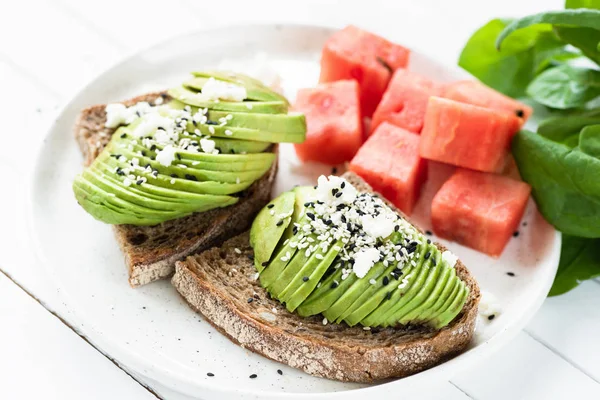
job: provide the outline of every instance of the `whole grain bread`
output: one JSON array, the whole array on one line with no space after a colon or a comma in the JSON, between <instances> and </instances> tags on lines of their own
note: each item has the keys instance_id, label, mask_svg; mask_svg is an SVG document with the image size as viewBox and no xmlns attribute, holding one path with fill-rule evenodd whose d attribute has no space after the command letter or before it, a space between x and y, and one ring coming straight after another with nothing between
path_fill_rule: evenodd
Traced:
<instances>
[{"instance_id":1,"label":"whole grain bread","mask_svg":"<svg viewBox=\"0 0 600 400\"><path fill-rule=\"evenodd\" d=\"M313 375L342 381L367 382L410 375L436 365L462 352L471 340L474 332L480 294L478 285L465 266L459 261L456 266L457 275L469 286L470 294L462 312L446 327L438 331L422 326L364 330L361 326L350 327L345 324L323 324L322 317L316 316L305 318L289 312L277 301L269 297L256 278L256 270L251 259L252 253L247 232L225 242L221 247L216 247L177 263L176 272L172 280L173 285L194 310L200 313L217 329L239 345L273 360L284 363ZM370 187L355 174L347 173L343 176L362 191L371 191ZM443 251L445 246L435 244Z\"/></svg>"},{"instance_id":2,"label":"whole grain bread","mask_svg":"<svg viewBox=\"0 0 600 400\"><path fill-rule=\"evenodd\" d=\"M129 274L129 282L132 288L169 277L173 274L176 261L181 260L193 253L202 251L215 245L248 229L256 213L265 206L271 197L271 192L277 171L277 159L268 172L245 191L240 194L240 200L232 206L212 210L165 222L154 226L114 225L115 236L124 255ZM84 156L84 164L89 166L111 139L114 129L104 127L106 120L105 104L85 108L80 114L75 125L75 137ZM168 102L169 98L164 92L157 92L136 97L121 103L129 106L142 101L153 103L158 97ZM272 151L279 151L275 144Z\"/></svg>"}]
</instances>

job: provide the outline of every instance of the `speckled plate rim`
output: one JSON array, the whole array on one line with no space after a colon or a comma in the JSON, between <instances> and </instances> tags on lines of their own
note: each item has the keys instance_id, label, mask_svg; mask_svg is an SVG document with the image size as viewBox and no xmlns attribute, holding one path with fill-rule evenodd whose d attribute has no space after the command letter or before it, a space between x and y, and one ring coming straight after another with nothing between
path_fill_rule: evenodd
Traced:
<instances>
[{"instance_id":1,"label":"speckled plate rim","mask_svg":"<svg viewBox=\"0 0 600 400\"><path fill-rule=\"evenodd\" d=\"M513 338L525 325L541 306L552 284L557 267L560 254L561 234L555 230L550 258L555 261L555 268L549 271L543 282L538 282L538 293L534 301L512 320L499 332L480 345L473 347L456 357L428 370L405 378L362 388L345 391L321 393L286 393L242 390L199 381L190 376L180 376L158 366L147 364L144 355L117 341L111 340L102 333L76 304L70 296L60 289L60 284L50 269L48 272L59 290L59 296L68 304L75 319L79 321L78 330L105 354L139 374L173 389L192 396L201 390L204 396L219 398L289 399L356 399L388 393L402 387L417 386L427 382L437 382L448 379L468 367L483 360ZM205 35L215 35L235 27L237 29L295 28L312 29L335 29L331 26L307 24L289 24L250 24L226 26L193 32L171 38L125 57L117 63L94 78L77 93L57 114L57 118L52 124L45 137L53 134L58 121L67 110L77 103L79 99L94 82L100 80L132 59L154 48L201 33ZM28 182L26 199L28 211L26 215L28 232L33 244L34 253L46 268L50 268L50 263L45 256L35 228L36 224L32 211L35 201L35 176L40 166L40 157L43 147L42 141L37 152L33 175ZM442 65L426 52L411 47L412 52L417 53L434 65ZM456 66L446 66L451 74L468 77L468 73Z\"/></svg>"}]
</instances>

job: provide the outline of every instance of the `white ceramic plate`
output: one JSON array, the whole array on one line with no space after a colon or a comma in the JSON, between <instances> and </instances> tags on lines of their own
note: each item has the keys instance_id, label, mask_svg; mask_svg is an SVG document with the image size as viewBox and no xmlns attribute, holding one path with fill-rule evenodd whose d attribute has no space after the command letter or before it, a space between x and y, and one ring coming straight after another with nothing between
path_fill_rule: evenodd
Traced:
<instances>
[{"instance_id":1,"label":"white ceramic plate","mask_svg":"<svg viewBox=\"0 0 600 400\"><path fill-rule=\"evenodd\" d=\"M72 126L78 112L86 106L123 99L155 89L162 89L181 82L191 70L217 66L224 58L243 66L259 52L266 52L274 67L281 75L286 94L293 98L296 88L315 86L318 76L318 59L322 45L333 30L324 27L279 25L232 27L196 33L171 40L126 59L94 80L68 104L52 127L39 154L31 186L30 222L31 234L38 255L47 267L66 303L72 310L84 334L109 355L137 373L184 393L205 398L343 398L347 400L377 395L379 399L391 398L437 380L447 379L458 370L481 359L517 333L540 306L548 291L558 263L561 236L538 215L533 202L529 204L519 236L511 240L501 259L494 259L453 243L447 244L474 273L483 290L493 293L503 311L493 322L480 322L474 342L465 353L437 367L408 378L371 386L342 383L316 378L253 354L233 344L187 307L167 281L132 290L128 285L122 256L112 235L110 227L95 221L78 206L71 191L72 178L81 170L82 159L72 135ZM292 145L283 145L276 191L281 192L296 184L313 184L320 173L330 173L330 168L315 164L303 166L296 159ZM413 48L410 69L440 81L469 78L468 74L451 65L441 65ZM424 229L429 229L428 205L445 172L440 165L433 165L435 179L429 181L415 213L415 221ZM259 374L257 379L247 378L254 373ZM277 369L283 369L283 377L277 374Z\"/></svg>"}]
</instances>

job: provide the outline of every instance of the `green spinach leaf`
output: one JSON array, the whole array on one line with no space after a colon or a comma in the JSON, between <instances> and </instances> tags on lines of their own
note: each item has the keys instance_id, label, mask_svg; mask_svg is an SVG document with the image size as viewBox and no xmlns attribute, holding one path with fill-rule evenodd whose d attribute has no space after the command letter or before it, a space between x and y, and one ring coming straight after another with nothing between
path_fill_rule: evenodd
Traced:
<instances>
[{"instance_id":1,"label":"green spinach leaf","mask_svg":"<svg viewBox=\"0 0 600 400\"><path fill-rule=\"evenodd\" d=\"M565 8L568 9L582 8L595 9L600 9L600 0L566 0L565 4Z\"/></svg>"},{"instance_id":2,"label":"green spinach leaf","mask_svg":"<svg viewBox=\"0 0 600 400\"><path fill-rule=\"evenodd\" d=\"M600 239L586 239L563 234L560 260L558 270L552 287L548 296L556 296L567 292L575 287L584 280L591 279L600 276Z\"/></svg>"},{"instance_id":3,"label":"green spinach leaf","mask_svg":"<svg viewBox=\"0 0 600 400\"><path fill-rule=\"evenodd\" d=\"M557 67L546 70L534 79L527 88L527 94L536 101L549 107L561 109L566 109L584 106L588 101L592 100L600 95L600 71L585 68L562 65Z\"/></svg>"},{"instance_id":4,"label":"green spinach leaf","mask_svg":"<svg viewBox=\"0 0 600 400\"><path fill-rule=\"evenodd\" d=\"M583 128L579 136L579 141L578 143L580 151L588 155L596 158L600 158L600 125L590 125Z\"/></svg>"},{"instance_id":5,"label":"green spinach leaf","mask_svg":"<svg viewBox=\"0 0 600 400\"><path fill-rule=\"evenodd\" d=\"M600 165L600 160L574 148L529 131L523 130L516 135L512 144L512 151L522 178L532 186L532 194L544 218L562 232L571 235L590 238L600 238Z\"/></svg>"},{"instance_id":6,"label":"green spinach leaf","mask_svg":"<svg viewBox=\"0 0 600 400\"><path fill-rule=\"evenodd\" d=\"M548 118L541 122L538 127L538 134L555 142L561 143L573 148L579 146L579 135L582 129L589 125L595 125L600 124L600 110L564 116Z\"/></svg>"},{"instance_id":7,"label":"green spinach leaf","mask_svg":"<svg viewBox=\"0 0 600 400\"><path fill-rule=\"evenodd\" d=\"M598 49L598 44L600 41L600 31L595 29L587 28L576 28L557 26L553 29L557 35L562 41L571 45L579 49L585 56L589 58L597 64L600 65L600 52Z\"/></svg>"},{"instance_id":8,"label":"green spinach leaf","mask_svg":"<svg viewBox=\"0 0 600 400\"><path fill-rule=\"evenodd\" d=\"M550 11L524 17L510 23L498 36L496 40L496 48L501 49L504 40L515 32L527 28L538 25L544 26L553 25L564 25L582 28L590 28L600 30L600 10L586 9L569 9L561 11Z\"/></svg>"}]
</instances>

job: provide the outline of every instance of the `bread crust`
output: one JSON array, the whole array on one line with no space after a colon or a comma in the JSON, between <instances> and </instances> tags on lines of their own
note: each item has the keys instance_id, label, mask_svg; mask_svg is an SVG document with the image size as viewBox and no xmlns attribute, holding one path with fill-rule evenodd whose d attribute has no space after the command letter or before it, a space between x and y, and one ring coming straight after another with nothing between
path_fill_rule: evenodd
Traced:
<instances>
[{"instance_id":1,"label":"bread crust","mask_svg":"<svg viewBox=\"0 0 600 400\"><path fill-rule=\"evenodd\" d=\"M312 375L336 380L352 382L372 382L384 379L408 376L436 365L462 352L471 340L474 332L480 294L478 285L465 266L459 261L455 267L458 276L466 283L471 292L461 313L447 326L439 331L417 326L366 331L361 327L350 327L343 323L323 325L321 317L302 318L293 313L289 313L278 301L270 299L255 277L256 272L250 259L252 252L246 232L224 243L222 247L212 249L177 263L172 283L181 295L195 311L200 313L217 329L239 345L273 360L287 364ZM345 174L346 178L362 190L371 190L361 179L352 174ZM439 250L444 251L445 247L437 243Z\"/></svg>"},{"instance_id":2,"label":"bread crust","mask_svg":"<svg viewBox=\"0 0 600 400\"><path fill-rule=\"evenodd\" d=\"M196 252L202 251L246 230L256 214L266 205L270 198L277 171L277 159L266 174L240 195L240 200L235 204L227 207L215 209L162 223L154 226L113 225L114 234L124 256L129 275L129 283L133 288L172 276L176 262ZM105 104L88 107L83 110L76 120L74 132L76 140L84 157L84 165L89 166L107 144L115 130L104 126L106 119ZM128 106L144 101L152 103L161 96L165 102L170 99L165 92L153 92L121 102ZM278 154L278 146L274 145L272 150Z\"/></svg>"}]
</instances>

